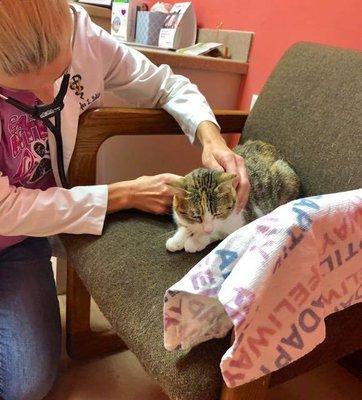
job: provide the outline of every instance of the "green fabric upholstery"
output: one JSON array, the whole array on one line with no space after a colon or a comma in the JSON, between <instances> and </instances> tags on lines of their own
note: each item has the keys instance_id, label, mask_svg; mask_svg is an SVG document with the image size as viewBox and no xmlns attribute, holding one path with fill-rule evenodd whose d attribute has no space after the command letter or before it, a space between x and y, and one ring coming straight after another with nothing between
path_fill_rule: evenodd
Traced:
<instances>
[{"instance_id":1,"label":"green fabric upholstery","mask_svg":"<svg viewBox=\"0 0 362 400\"><path fill-rule=\"evenodd\" d=\"M362 174L361 165L362 143L362 52L302 43L289 49L269 78L247 120L243 133L244 140L251 138L267 141L277 146L292 163L301 179L305 196L337 192L362 187Z\"/></svg>"},{"instance_id":2,"label":"green fabric upholstery","mask_svg":"<svg viewBox=\"0 0 362 400\"><path fill-rule=\"evenodd\" d=\"M209 341L187 352L167 352L163 347L162 307L165 290L183 276L208 251L195 255L183 253L169 254L165 249L165 241L174 227L170 219L133 212L124 212L107 217L103 237L63 235L63 241L78 273L102 311L128 346L136 355L149 373L157 380L171 399L194 400L215 400L219 398L221 379L219 368L220 358L228 346L229 339ZM274 143L284 151L295 166L302 179L306 194L312 194L345 190L361 186L361 82L361 53L309 44L299 44L290 49L278 65L259 98L245 128L245 138L258 138Z\"/></svg>"},{"instance_id":3,"label":"green fabric upholstery","mask_svg":"<svg viewBox=\"0 0 362 400\"><path fill-rule=\"evenodd\" d=\"M173 254L166 252L165 241L175 228L169 217L159 217L136 212L123 212L108 217L102 237L88 235L75 236L63 234L62 238L80 276L100 308L127 345L135 354L147 370L160 384L172 399L193 400L217 400L221 384L219 363L222 356L230 342L229 338L207 342L187 352L168 352L163 348L162 312L165 290L186 274L190 268L209 252L210 248L199 254L187 254L183 252Z\"/></svg>"}]
</instances>

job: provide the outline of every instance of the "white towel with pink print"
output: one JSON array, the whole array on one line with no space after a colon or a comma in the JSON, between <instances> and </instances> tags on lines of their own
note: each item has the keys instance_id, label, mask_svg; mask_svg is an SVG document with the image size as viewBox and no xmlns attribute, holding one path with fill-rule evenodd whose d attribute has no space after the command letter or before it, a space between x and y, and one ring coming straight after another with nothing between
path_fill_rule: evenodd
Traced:
<instances>
[{"instance_id":1,"label":"white towel with pink print","mask_svg":"<svg viewBox=\"0 0 362 400\"><path fill-rule=\"evenodd\" d=\"M234 387L243 384L283 367L306 354L325 339L325 317L362 301L362 189L351 191L300 199L284 205L233 233L202 260L182 279L167 290L164 305L164 341L166 349L171 350L179 348L186 349L212 338L224 337L231 328L235 328L235 340L221 359L221 370L227 386Z\"/></svg>"}]
</instances>

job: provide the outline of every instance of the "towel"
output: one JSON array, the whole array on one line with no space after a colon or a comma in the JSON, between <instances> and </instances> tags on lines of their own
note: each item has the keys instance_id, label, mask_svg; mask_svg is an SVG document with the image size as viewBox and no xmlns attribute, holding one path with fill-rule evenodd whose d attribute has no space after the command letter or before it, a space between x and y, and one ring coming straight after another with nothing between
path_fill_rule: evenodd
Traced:
<instances>
[{"instance_id":1,"label":"towel","mask_svg":"<svg viewBox=\"0 0 362 400\"><path fill-rule=\"evenodd\" d=\"M325 317L362 301L362 189L351 191L299 199L284 205L234 232L190 270L188 274L166 291L164 302L164 345L167 350L187 349L209 339L224 337L230 329L234 328L234 341L222 358L220 365L224 381L228 387L235 387L251 381L287 365L309 352L325 339Z\"/></svg>"}]
</instances>

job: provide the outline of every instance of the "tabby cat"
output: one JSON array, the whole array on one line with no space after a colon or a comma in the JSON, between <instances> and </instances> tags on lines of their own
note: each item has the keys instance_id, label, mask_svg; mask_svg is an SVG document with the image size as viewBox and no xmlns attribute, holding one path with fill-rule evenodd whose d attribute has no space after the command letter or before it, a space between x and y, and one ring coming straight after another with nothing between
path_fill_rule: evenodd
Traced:
<instances>
[{"instance_id":1,"label":"tabby cat","mask_svg":"<svg viewBox=\"0 0 362 400\"><path fill-rule=\"evenodd\" d=\"M244 225L270 212L281 205L297 198L300 194L300 181L294 170L273 145L260 141L249 140L242 145L235 148L234 152L244 158L250 184L250 192L249 199L244 210L240 213L236 213L235 209L236 201L236 191L233 184L236 176L232 174L203 168L196 169L172 185L175 193L173 203L173 215L178 228L176 232L166 243L166 248L172 252L184 249L188 252L195 252L203 250L206 246L215 241L221 240Z\"/></svg>"}]
</instances>

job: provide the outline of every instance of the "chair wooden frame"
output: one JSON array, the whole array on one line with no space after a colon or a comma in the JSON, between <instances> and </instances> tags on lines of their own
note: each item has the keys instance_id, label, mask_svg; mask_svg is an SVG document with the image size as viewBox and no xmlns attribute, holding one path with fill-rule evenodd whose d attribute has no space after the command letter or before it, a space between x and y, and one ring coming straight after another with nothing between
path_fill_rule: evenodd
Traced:
<instances>
[{"instance_id":1,"label":"chair wooden frame","mask_svg":"<svg viewBox=\"0 0 362 400\"><path fill-rule=\"evenodd\" d=\"M172 117L164 111L152 109L131 109L105 108L90 111L83 114L80 119L76 145L69 171L69 178L72 186L94 184L96 180L96 162L98 150L104 141L113 136L122 135L178 135L182 134L180 127ZM109 332L92 332L90 324L90 295L73 267L70 260L68 260L67 273L66 320L66 342L68 355L73 358L83 358L102 355L125 349L126 346L116 334ZM269 376L235 389L229 389L224 387L221 396L222 400L256 399L263 398L268 386ZM241 133L248 114L243 111L214 111L223 133Z\"/></svg>"},{"instance_id":2,"label":"chair wooden frame","mask_svg":"<svg viewBox=\"0 0 362 400\"><path fill-rule=\"evenodd\" d=\"M72 186L94 184L96 180L96 163L98 150L104 141L113 136L122 135L177 135L182 134L180 127L172 117L164 111L152 109L136 109L104 108L89 111L83 114L80 119L76 145L69 171L69 177ZM358 333L341 345L340 340L345 333L340 329L356 317L362 308L347 310L330 319L328 328L330 333L325 342L314 351L296 362L291 366L234 389L230 389L223 385L220 400L264 400L268 386L280 383L325 362L338 359L359 349L361 345ZM78 359L98 356L126 349L126 346L114 332L92 332L90 324L90 308L91 300L90 295L80 279L68 257L67 274L66 319L66 339L67 351L70 357ZM245 111L214 111L223 133L241 133L248 115ZM356 331L356 324L351 327Z\"/></svg>"}]
</instances>

